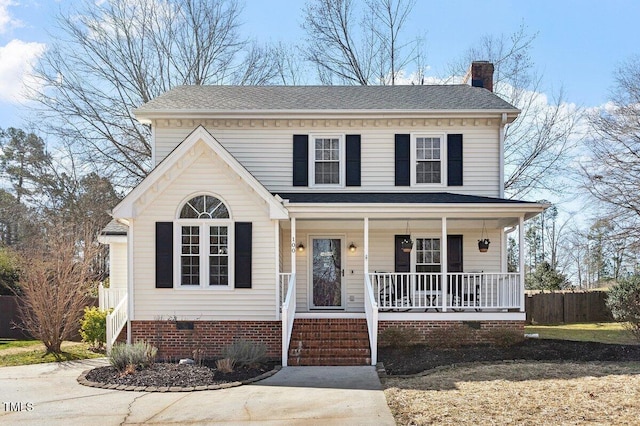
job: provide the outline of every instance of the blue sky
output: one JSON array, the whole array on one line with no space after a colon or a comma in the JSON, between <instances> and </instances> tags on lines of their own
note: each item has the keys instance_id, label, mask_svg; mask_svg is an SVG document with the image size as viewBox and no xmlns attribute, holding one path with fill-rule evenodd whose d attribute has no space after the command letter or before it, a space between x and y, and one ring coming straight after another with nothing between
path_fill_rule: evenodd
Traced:
<instances>
[{"instance_id":1,"label":"blue sky","mask_svg":"<svg viewBox=\"0 0 640 426\"><path fill-rule=\"evenodd\" d=\"M538 71L544 75L543 88L550 93L564 87L567 101L586 107L597 106L606 102L613 80L613 72L617 64L635 54L639 54L637 23L640 18L640 1L634 0L554 0L517 1L497 0L458 0L436 1L418 0L407 26L409 32L426 36L427 61L430 66L430 75L438 77L444 73L449 62L457 58L483 34L511 34L523 23L530 32L538 32L532 55ZM20 105L15 100L15 93L30 66L44 50L56 32L54 15L74 2L67 0L0 0L0 127L22 126ZM303 1L281 0L244 0L243 32L264 41L295 43L304 37L300 29Z\"/></svg>"}]
</instances>

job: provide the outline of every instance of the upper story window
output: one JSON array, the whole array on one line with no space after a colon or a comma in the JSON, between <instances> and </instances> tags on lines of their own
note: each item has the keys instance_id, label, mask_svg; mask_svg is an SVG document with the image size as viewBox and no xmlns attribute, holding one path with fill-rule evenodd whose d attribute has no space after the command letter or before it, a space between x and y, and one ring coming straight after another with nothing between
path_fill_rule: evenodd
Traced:
<instances>
[{"instance_id":1,"label":"upper story window","mask_svg":"<svg viewBox=\"0 0 640 426\"><path fill-rule=\"evenodd\" d=\"M413 179L415 184L443 184L444 162L444 155L445 153L443 140L443 136L439 135L430 136L417 135L412 139L413 145L412 153L413 161Z\"/></svg>"},{"instance_id":2,"label":"upper story window","mask_svg":"<svg viewBox=\"0 0 640 426\"><path fill-rule=\"evenodd\" d=\"M232 251L230 247L232 242L230 215L226 205L216 197L208 195L199 195L188 200L181 208L176 228L179 252L176 256L178 260L178 281L181 287L186 288L229 286L232 281L230 268Z\"/></svg>"},{"instance_id":3,"label":"upper story window","mask_svg":"<svg viewBox=\"0 0 640 426\"><path fill-rule=\"evenodd\" d=\"M344 146L342 137L335 135L317 135L311 137L312 143L310 153L312 167L311 170L311 184L314 186L343 186L344 164Z\"/></svg>"}]
</instances>

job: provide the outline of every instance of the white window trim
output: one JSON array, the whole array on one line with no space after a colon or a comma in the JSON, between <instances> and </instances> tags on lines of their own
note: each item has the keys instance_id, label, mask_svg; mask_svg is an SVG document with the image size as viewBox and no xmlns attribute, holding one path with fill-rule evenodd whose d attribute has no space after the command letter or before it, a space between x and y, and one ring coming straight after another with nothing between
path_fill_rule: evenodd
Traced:
<instances>
[{"instance_id":1,"label":"white window trim","mask_svg":"<svg viewBox=\"0 0 640 426\"><path fill-rule=\"evenodd\" d=\"M173 249L174 275L174 289L189 291L205 289L215 291L231 291L235 289L234 280L235 250L234 221L229 205L224 198L217 194L206 192L195 192L184 198L178 206L174 221L173 237L174 237ZM228 269L229 273L227 285L209 285L209 226L227 226L228 256ZM181 270L182 226L198 226L200 234L200 285L181 285ZM229 214L229 218L219 219L198 219L192 218L188 219L180 218L180 213L184 205L189 201L194 198L202 195L207 196L215 197L225 205Z\"/></svg>"},{"instance_id":2,"label":"white window trim","mask_svg":"<svg viewBox=\"0 0 640 426\"><path fill-rule=\"evenodd\" d=\"M414 240L414 248L411 252L410 260L411 262L411 272L416 273L417 271L417 239L436 239L440 240L440 261L439 265L440 265L442 269L442 236L439 234L428 234L424 235L417 235L413 238Z\"/></svg>"},{"instance_id":3,"label":"white window trim","mask_svg":"<svg viewBox=\"0 0 640 426\"><path fill-rule=\"evenodd\" d=\"M309 134L309 159L308 176L310 187L321 188L341 188L345 187L346 165L346 159L345 134L337 134ZM337 138L339 141L339 184L315 184L315 142L316 138Z\"/></svg>"},{"instance_id":4,"label":"white window trim","mask_svg":"<svg viewBox=\"0 0 640 426\"><path fill-rule=\"evenodd\" d=\"M447 166L447 151L446 134L442 133L417 133L415 134L411 134L410 149L410 159L411 165L410 169L411 179L411 186L422 187L446 187L447 185L446 179L448 175ZM421 137L432 138L440 138L441 142L441 151L440 149L441 156L440 160L441 164L441 181L438 183L417 183L416 174L417 157L416 153L417 143L417 138Z\"/></svg>"},{"instance_id":5,"label":"white window trim","mask_svg":"<svg viewBox=\"0 0 640 426\"><path fill-rule=\"evenodd\" d=\"M174 288L184 290L206 289L217 290L232 290L234 287L234 228L232 219L182 219L174 221ZM229 272L227 285L209 285L209 226L227 226L228 256L228 270ZM199 227L200 237L199 241L200 253L200 285L181 285L181 268L182 226L194 226Z\"/></svg>"}]
</instances>

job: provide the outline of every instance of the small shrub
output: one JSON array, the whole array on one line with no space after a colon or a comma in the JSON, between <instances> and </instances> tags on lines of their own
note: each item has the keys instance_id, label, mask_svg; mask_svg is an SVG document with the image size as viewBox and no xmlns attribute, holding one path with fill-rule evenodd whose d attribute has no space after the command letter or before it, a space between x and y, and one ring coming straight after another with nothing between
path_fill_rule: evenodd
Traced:
<instances>
[{"instance_id":1,"label":"small shrub","mask_svg":"<svg viewBox=\"0 0 640 426\"><path fill-rule=\"evenodd\" d=\"M88 343L95 349L101 350L106 342L106 319L108 312L95 307L84 307L84 315L80 322L81 323L81 327L79 331L83 341Z\"/></svg>"},{"instance_id":2,"label":"small shrub","mask_svg":"<svg viewBox=\"0 0 640 426\"><path fill-rule=\"evenodd\" d=\"M513 346L524 341L525 337L523 332L511 329L492 329L486 331L485 334L486 339L490 341L494 345L498 347L504 348L508 347Z\"/></svg>"},{"instance_id":3,"label":"small shrub","mask_svg":"<svg viewBox=\"0 0 640 426\"><path fill-rule=\"evenodd\" d=\"M235 363L233 359L228 358L224 358L222 359L218 359L216 362L216 366L217 370L223 373L232 373L234 369L235 365Z\"/></svg>"},{"instance_id":4,"label":"small shrub","mask_svg":"<svg viewBox=\"0 0 640 426\"><path fill-rule=\"evenodd\" d=\"M475 331L468 326L460 325L459 326L434 328L429 334L427 338L427 344L432 347L437 348L449 348L453 349L472 344L475 340Z\"/></svg>"},{"instance_id":5,"label":"small shrub","mask_svg":"<svg viewBox=\"0 0 640 426\"><path fill-rule=\"evenodd\" d=\"M231 344L224 347L222 351L222 357L232 359L237 366L248 366L258 364L265 361L267 349L263 343L240 339L235 341Z\"/></svg>"},{"instance_id":6,"label":"small shrub","mask_svg":"<svg viewBox=\"0 0 640 426\"><path fill-rule=\"evenodd\" d=\"M153 364L158 349L144 341L140 341L130 345L119 343L114 345L109 356L109 359L112 366L122 373L138 369L143 369Z\"/></svg>"},{"instance_id":7,"label":"small shrub","mask_svg":"<svg viewBox=\"0 0 640 426\"><path fill-rule=\"evenodd\" d=\"M380 331L378 343L382 347L392 347L397 348L406 347L417 344L421 341L421 335L415 328L395 327L390 327Z\"/></svg>"},{"instance_id":8,"label":"small shrub","mask_svg":"<svg viewBox=\"0 0 640 426\"><path fill-rule=\"evenodd\" d=\"M616 321L624 323L624 326L640 341L640 275L636 275L623 280L609 289L606 303Z\"/></svg>"}]
</instances>

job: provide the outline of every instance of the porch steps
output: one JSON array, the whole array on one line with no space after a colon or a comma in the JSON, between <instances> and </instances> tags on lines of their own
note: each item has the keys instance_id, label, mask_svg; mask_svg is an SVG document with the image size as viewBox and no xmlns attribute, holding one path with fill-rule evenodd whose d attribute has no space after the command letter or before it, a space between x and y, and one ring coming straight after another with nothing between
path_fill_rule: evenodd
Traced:
<instances>
[{"instance_id":1,"label":"porch steps","mask_svg":"<svg viewBox=\"0 0 640 426\"><path fill-rule=\"evenodd\" d=\"M365 319L332 319L295 319L288 354L288 364L292 366L343 366L370 365L371 359L367 326Z\"/></svg>"}]
</instances>

